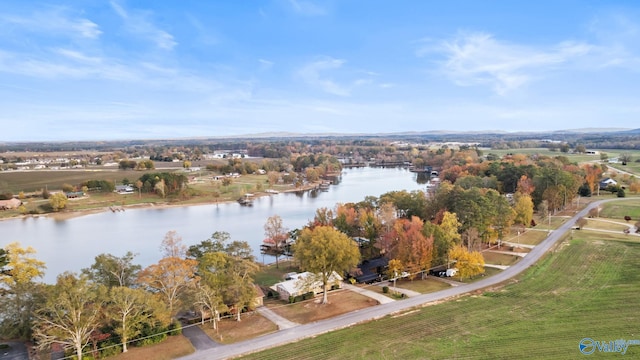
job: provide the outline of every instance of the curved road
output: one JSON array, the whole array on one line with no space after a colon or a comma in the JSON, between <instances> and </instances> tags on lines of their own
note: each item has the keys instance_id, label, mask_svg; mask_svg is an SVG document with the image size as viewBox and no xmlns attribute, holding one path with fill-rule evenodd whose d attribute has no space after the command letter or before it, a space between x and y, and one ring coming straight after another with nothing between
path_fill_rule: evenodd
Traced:
<instances>
[{"instance_id":1,"label":"curved road","mask_svg":"<svg viewBox=\"0 0 640 360\"><path fill-rule=\"evenodd\" d=\"M515 264L500 273L479 281L428 294L424 294L404 300L380 305L359 310L328 319L290 328L256 338L228 345L223 345L186 356L180 359L187 360L203 360L224 359L246 354L297 341L335 330L382 317L398 312L420 306L424 304L468 293L501 283L519 274L532 265L550 249L575 223L578 218L586 216L590 209L605 202L616 200L635 199L633 198L617 198L596 201L590 204L555 230L525 257Z\"/></svg>"}]
</instances>

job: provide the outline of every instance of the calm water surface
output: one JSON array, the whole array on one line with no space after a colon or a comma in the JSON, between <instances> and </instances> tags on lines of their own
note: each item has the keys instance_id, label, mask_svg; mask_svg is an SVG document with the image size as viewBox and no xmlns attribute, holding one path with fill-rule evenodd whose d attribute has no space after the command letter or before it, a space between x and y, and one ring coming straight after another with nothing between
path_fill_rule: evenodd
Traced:
<instances>
[{"instance_id":1,"label":"calm water surface","mask_svg":"<svg viewBox=\"0 0 640 360\"><path fill-rule=\"evenodd\" d=\"M278 214L283 220L284 226L290 229L301 228L313 218L317 209L323 207L334 208L337 203L358 202L369 196L379 196L388 191L425 189L416 180L416 174L403 169L360 168L344 170L338 184L332 186L325 192L284 193L257 198L252 207L245 207L235 203L191 206L160 209L147 208L87 215L66 220L56 220L45 217L0 221L0 247L17 240L23 246L33 246L37 251L36 257L46 263L47 269L44 282L53 283L57 275L67 270L76 272L92 264L96 255L107 252L120 257L128 251L139 254L134 261L144 266L154 263L160 258L159 246L167 232L175 230L186 245L196 244L208 238L216 231L227 231L233 240L247 241L252 247L257 259L263 262L263 257L258 251L264 237L264 225L268 217ZM274 258L266 257L265 262L272 262Z\"/></svg>"}]
</instances>

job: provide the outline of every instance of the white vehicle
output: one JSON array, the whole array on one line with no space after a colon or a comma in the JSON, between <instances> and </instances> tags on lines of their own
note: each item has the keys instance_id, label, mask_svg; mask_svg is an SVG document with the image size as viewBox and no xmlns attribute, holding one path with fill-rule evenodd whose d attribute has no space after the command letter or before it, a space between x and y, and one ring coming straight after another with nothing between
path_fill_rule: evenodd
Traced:
<instances>
[{"instance_id":1,"label":"white vehicle","mask_svg":"<svg viewBox=\"0 0 640 360\"><path fill-rule=\"evenodd\" d=\"M457 269L453 268L449 269L447 269L445 274L447 278L448 277L452 277L456 275L457 273Z\"/></svg>"}]
</instances>

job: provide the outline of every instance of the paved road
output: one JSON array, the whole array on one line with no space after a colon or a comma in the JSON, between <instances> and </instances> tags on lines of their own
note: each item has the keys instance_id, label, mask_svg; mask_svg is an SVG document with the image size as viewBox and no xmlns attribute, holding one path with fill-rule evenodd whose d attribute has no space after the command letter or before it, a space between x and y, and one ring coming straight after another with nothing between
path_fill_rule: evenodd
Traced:
<instances>
[{"instance_id":1,"label":"paved road","mask_svg":"<svg viewBox=\"0 0 640 360\"><path fill-rule=\"evenodd\" d=\"M29 360L29 356L28 352L24 343L19 341L0 341L0 344L6 344L10 347L5 349L0 349L0 360Z\"/></svg>"},{"instance_id":2,"label":"paved road","mask_svg":"<svg viewBox=\"0 0 640 360\"><path fill-rule=\"evenodd\" d=\"M518 262L502 272L482 280L432 293L422 295L363 309L325 320L298 326L234 344L225 345L191 354L181 359L186 360L205 360L224 359L254 352L289 343L378 318L425 304L464 294L499 284L519 274L531 266L553 246L571 227L575 226L575 222L578 218L586 216L590 209L605 202L615 200L625 200L617 198L613 199L601 200L590 204L555 230L526 256Z\"/></svg>"},{"instance_id":3,"label":"paved road","mask_svg":"<svg viewBox=\"0 0 640 360\"><path fill-rule=\"evenodd\" d=\"M197 351L201 351L210 349L220 345L211 339L196 323L191 325L183 325L182 334L187 337Z\"/></svg>"}]
</instances>

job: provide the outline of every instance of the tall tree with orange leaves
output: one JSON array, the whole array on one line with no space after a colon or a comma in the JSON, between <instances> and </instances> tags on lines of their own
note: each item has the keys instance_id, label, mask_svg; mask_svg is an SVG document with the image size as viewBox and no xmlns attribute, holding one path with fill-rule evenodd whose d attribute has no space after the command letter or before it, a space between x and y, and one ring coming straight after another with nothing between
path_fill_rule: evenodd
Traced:
<instances>
[{"instance_id":1,"label":"tall tree with orange leaves","mask_svg":"<svg viewBox=\"0 0 640 360\"><path fill-rule=\"evenodd\" d=\"M399 219L394 226L396 240L392 250L391 258L401 261L405 266L407 271L411 274L410 277L413 278L421 271L426 270L430 267L433 254L433 236L427 237L422 233L424 222L416 216L412 216L410 220L406 219Z\"/></svg>"}]
</instances>

